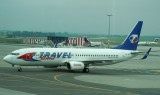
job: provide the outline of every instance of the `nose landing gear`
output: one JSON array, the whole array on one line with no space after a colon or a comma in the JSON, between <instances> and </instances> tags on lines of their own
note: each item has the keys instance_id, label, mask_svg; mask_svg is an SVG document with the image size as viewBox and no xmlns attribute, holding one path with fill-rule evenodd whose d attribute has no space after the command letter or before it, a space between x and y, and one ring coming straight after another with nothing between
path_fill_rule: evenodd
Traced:
<instances>
[{"instance_id":1,"label":"nose landing gear","mask_svg":"<svg viewBox=\"0 0 160 95\"><path fill-rule=\"evenodd\" d=\"M17 71L22 72L22 68L21 67L17 69L19 70Z\"/></svg>"},{"instance_id":2,"label":"nose landing gear","mask_svg":"<svg viewBox=\"0 0 160 95\"><path fill-rule=\"evenodd\" d=\"M13 65L11 66L16 67L18 72L22 72L22 69L20 65Z\"/></svg>"}]
</instances>

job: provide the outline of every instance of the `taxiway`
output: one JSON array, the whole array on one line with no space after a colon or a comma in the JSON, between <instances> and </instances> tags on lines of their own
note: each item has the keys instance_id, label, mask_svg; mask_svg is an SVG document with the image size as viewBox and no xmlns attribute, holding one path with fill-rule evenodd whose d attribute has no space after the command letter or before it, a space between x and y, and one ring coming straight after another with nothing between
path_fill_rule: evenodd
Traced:
<instances>
[{"instance_id":1,"label":"taxiway","mask_svg":"<svg viewBox=\"0 0 160 95\"><path fill-rule=\"evenodd\" d=\"M16 45L4 44L0 44L0 50L1 48L0 55L0 94L2 95L6 95L10 94L15 95L51 95L87 95L139 95L158 95L160 94L159 90L160 90L160 54L160 48L158 47L152 47L152 51L146 60L139 60L143 55L143 54L138 56L134 59L117 64L113 65L100 66L96 67L90 67L90 72L88 73L83 73L80 71L69 72L65 67L60 67L56 69L51 69L40 67L21 67L23 68L23 72L17 72L17 69L12 67L11 65L3 61L3 57L8 54L15 49L24 48L27 46L23 45ZM148 47L144 47L140 46L142 47L138 47L139 50L146 51L150 48Z\"/></svg>"}]
</instances>

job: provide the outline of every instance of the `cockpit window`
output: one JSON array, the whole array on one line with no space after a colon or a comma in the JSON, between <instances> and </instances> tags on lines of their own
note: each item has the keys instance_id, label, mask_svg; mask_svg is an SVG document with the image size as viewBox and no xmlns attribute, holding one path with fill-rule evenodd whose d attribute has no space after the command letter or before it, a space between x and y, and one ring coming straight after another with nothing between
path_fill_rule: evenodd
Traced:
<instances>
[{"instance_id":1,"label":"cockpit window","mask_svg":"<svg viewBox=\"0 0 160 95\"><path fill-rule=\"evenodd\" d=\"M11 53L11 55L19 55L19 53Z\"/></svg>"}]
</instances>

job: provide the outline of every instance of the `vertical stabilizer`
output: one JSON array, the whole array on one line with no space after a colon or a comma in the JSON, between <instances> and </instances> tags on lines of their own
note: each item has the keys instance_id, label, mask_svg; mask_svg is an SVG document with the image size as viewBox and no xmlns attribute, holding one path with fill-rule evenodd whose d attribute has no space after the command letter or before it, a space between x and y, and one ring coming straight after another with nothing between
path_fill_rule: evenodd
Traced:
<instances>
[{"instance_id":1,"label":"vertical stabilizer","mask_svg":"<svg viewBox=\"0 0 160 95\"><path fill-rule=\"evenodd\" d=\"M136 50L137 48L137 47L139 40L142 26L143 22L144 21L139 21L136 25L132 31L121 45L117 46L111 49L118 49L131 50Z\"/></svg>"},{"instance_id":2,"label":"vertical stabilizer","mask_svg":"<svg viewBox=\"0 0 160 95\"><path fill-rule=\"evenodd\" d=\"M154 42L158 42L158 38L155 38Z\"/></svg>"}]
</instances>

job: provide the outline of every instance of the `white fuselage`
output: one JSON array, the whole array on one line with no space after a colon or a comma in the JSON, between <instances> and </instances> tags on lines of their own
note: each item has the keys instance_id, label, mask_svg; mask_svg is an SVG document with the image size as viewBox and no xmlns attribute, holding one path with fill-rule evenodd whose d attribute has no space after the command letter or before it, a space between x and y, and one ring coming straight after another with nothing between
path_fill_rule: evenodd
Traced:
<instances>
[{"instance_id":1,"label":"white fuselage","mask_svg":"<svg viewBox=\"0 0 160 95\"><path fill-rule=\"evenodd\" d=\"M138 45L150 45L157 44L157 42L139 42Z\"/></svg>"},{"instance_id":2,"label":"white fuselage","mask_svg":"<svg viewBox=\"0 0 160 95\"><path fill-rule=\"evenodd\" d=\"M90 46L99 46L103 43L100 42L91 42Z\"/></svg>"},{"instance_id":3,"label":"white fuselage","mask_svg":"<svg viewBox=\"0 0 160 95\"><path fill-rule=\"evenodd\" d=\"M74 61L78 62L82 62L85 64L99 64L103 63L103 65L107 64L106 65L115 63L123 61L133 57L135 56L130 53L132 52L131 50L105 49L83 49L65 48L30 48L26 49L21 49L14 51L9 55L4 58L7 62L13 65L28 66L61 66L65 65L65 62ZM31 53L33 54L30 54Z\"/></svg>"}]
</instances>

